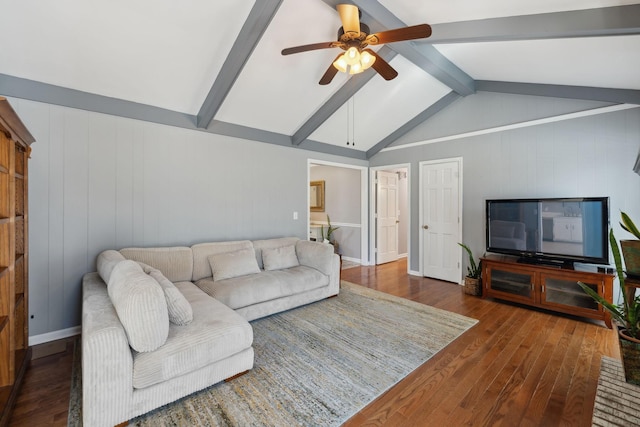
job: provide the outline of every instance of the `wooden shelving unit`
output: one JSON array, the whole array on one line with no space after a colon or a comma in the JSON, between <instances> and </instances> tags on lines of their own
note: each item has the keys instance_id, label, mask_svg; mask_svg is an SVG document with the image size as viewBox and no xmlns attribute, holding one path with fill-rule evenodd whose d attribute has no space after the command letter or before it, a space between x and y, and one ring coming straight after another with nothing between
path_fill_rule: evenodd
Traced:
<instances>
[{"instance_id":1,"label":"wooden shelving unit","mask_svg":"<svg viewBox=\"0 0 640 427\"><path fill-rule=\"evenodd\" d=\"M515 257L499 256L489 256L482 259L483 297L492 297L498 299L506 300L550 310L604 321L608 327L612 327L610 314L584 292L577 282L584 282L611 303L613 296L613 275L605 273L558 268L541 265L520 264Z\"/></svg>"},{"instance_id":2,"label":"wooden shelving unit","mask_svg":"<svg viewBox=\"0 0 640 427\"><path fill-rule=\"evenodd\" d=\"M28 162L30 146L34 139L4 97L0 97L0 410L0 427L8 424L14 402L31 356L31 350L28 345Z\"/></svg>"}]
</instances>

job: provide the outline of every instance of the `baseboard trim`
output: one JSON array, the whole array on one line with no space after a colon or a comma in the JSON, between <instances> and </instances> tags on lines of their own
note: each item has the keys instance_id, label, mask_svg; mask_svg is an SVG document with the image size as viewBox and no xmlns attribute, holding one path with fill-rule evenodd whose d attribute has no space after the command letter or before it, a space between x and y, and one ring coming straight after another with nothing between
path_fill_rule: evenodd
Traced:
<instances>
[{"instance_id":1,"label":"baseboard trim","mask_svg":"<svg viewBox=\"0 0 640 427\"><path fill-rule=\"evenodd\" d=\"M343 256L342 259L343 261L347 261L354 262L360 264L362 264L360 259L349 257Z\"/></svg>"},{"instance_id":2,"label":"baseboard trim","mask_svg":"<svg viewBox=\"0 0 640 427\"><path fill-rule=\"evenodd\" d=\"M81 326L78 326L56 331L54 331L29 337L29 346L33 346L74 336L81 334Z\"/></svg>"},{"instance_id":3,"label":"baseboard trim","mask_svg":"<svg viewBox=\"0 0 640 427\"><path fill-rule=\"evenodd\" d=\"M409 270L408 274L413 276L417 276L422 277L421 273L418 271Z\"/></svg>"}]
</instances>

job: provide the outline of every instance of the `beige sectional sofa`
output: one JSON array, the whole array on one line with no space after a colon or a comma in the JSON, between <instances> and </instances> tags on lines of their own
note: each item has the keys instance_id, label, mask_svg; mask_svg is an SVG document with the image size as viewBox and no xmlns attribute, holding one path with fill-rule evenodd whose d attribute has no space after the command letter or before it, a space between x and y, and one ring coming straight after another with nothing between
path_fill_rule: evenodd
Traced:
<instances>
[{"instance_id":1,"label":"beige sectional sofa","mask_svg":"<svg viewBox=\"0 0 640 427\"><path fill-rule=\"evenodd\" d=\"M85 274L83 281L82 336L83 421L87 426L104 426L118 424L253 368L253 332L249 321L339 294L339 257L330 245L290 238L264 240L202 243L187 247L137 248L104 251L97 258L97 272Z\"/></svg>"}]
</instances>

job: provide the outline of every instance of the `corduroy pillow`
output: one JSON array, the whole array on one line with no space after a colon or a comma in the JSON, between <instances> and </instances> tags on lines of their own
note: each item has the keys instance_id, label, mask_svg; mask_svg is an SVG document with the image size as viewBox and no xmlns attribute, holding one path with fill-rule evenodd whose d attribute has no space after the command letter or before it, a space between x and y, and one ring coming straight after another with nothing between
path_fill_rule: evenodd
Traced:
<instances>
[{"instance_id":1,"label":"corduroy pillow","mask_svg":"<svg viewBox=\"0 0 640 427\"><path fill-rule=\"evenodd\" d=\"M164 293L167 305L169 319L171 323L182 326L189 324L193 319L193 313L191 305L177 287L168 279L163 275L161 271L142 262L138 262L144 272L153 278L161 287Z\"/></svg>"},{"instance_id":2,"label":"corduroy pillow","mask_svg":"<svg viewBox=\"0 0 640 427\"><path fill-rule=\"evenodd\" d=\"M211 255L207 258L210 264L214 281L216 281L252 274L259 273L260 269L257 262L253 247L236 251Z\"/></svg>"},{"instance_id":3,"label":"corduroy pillow","mask_svg":"<svg viewBox=\"0 0 640 427\"><path fill-rule=\"evenodd\" d=\"M113 269L108 284L108 293L126 333L130 347L139 352L147 352L152 351L163 345L168 337L169 327L168 311L164 293L161 287L153 278L146 274L137 262L129 260L120 261Z\"/></svg>"},{"instance_id":4,"label":"corduroy pillow","mask_svg":"<svg viewBox=\"0 0 640 427\"><path fill-rule=\"evenodd\" d=\"M294 244L289 246L287 246L276 248L268 248L262 249L262 257L265 270L279 270L299 266L299 261L297 257Z\"/></svg>"}]
</instances>

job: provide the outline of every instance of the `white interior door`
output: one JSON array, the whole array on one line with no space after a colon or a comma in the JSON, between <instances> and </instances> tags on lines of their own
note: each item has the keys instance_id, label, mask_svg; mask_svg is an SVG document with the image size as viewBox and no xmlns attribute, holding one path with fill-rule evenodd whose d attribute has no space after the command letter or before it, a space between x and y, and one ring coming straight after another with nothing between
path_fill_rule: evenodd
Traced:
<instances>
[{"instance_id":1,"label":"white interior door","mask_svg":"<svg viewBox=\"0 0 640 427\"><path fill-rule=\"evenodd\" d=\"M391 172L377 171L377 202L376 207L377 219L376 223L377 249L376 264L380 264L398 260L398 221L399 216L398 211L398 174Z\"/></svg>"},{"instance_id":2,"label":"white interior door","mask_svg":"<svg viewBox=\"0 0 640 427\"><path fill-rule=\"evenodd\" d=\"M459 283L461 279L461 250L457 243L461 241L460 210L461 205L460 176L460 160L437 162L425 162L421 164L421 194L422 198L421 215L423 275L429 277Z\"/></svg>"}]
</instances>

